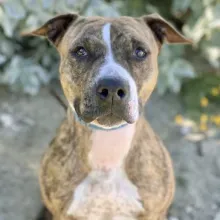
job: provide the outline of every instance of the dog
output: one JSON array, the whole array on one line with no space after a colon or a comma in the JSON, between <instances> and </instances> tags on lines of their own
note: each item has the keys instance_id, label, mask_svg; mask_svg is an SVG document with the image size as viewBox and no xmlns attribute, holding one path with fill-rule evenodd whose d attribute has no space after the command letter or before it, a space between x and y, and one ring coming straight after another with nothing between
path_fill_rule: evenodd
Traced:
<instances>
[{"instance_id":1,"label":"dog","mask_svg":"<svg viewBox=\"0 0 220 220\"><path fill-rule=\"evenodd\" d=\"M64 94L68 102L67 116L59 128L55 137L43 157L40 172L40 184L42 196L45 205L51 214L53 220L165 220L168 209L173 199L175 185L173 168L169 154L158 137L143 116L142 109L152 92L156 84L158 75L158 68L157 59L163 43L176 43L187 44L191 42L160 16L156 14L151 14L136 18L130 17L109 18L99 17L84 17L77 14L65 14L54 17L41 27L27 34L29 35L44 36L55 46L60 55L60 79Z\"/></svg>"}]
</instances>

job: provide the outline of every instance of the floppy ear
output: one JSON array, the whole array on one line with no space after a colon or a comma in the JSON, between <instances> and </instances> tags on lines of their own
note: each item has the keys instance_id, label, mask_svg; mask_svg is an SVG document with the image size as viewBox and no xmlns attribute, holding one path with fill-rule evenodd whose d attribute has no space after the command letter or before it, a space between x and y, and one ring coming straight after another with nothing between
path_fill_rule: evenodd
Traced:
<instances>
[{"instance_id":1,"label":"floppy ear","mask_svg":"<svg viewBox=\"0 0 220 220\"><path fill-rule=\"evenodd\" d=\"M190 44L192 43L192 41L188 39L181 34L170 24L159 15L157 14L149 14L151 15L142 16L142 18L147 25L149 26L153 33L157 41L160 45L165 41L168 43Z\"/></svg>"},{"instance_id":2,"label":"floppy ear","mask_svg":"<svg viewBox=\"0 0 220 220\"><path fill-rule=\"evenodd\" d=\"M59 43L62 38L70 25L73 22L79 17L77 14L64 14L55 17L46 22L43 26L31 32L27 33L22 33L23 36L31 36L29 35L42 36L46 37L56 46L58 46Z\"/></svg>"}]
</instances>

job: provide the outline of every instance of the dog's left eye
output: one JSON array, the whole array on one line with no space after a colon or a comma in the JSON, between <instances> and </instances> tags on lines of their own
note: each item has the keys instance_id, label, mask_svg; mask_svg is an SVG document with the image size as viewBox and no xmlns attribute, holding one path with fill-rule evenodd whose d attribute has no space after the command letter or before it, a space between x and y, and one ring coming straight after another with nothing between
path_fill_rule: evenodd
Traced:
<instances>
[{"instance_id":1,"label":"dog's left eye","mask_svg":"<svg viewBox=\"0 0 220 220\"><path fill-rule=\"evenodd\" d=\"M84 57L88 56L88 53L84 47L80 46L81 47L77 47L74 51L74 54L79 57Z\"/></svg>"},{"instance_id":2,"label":"dog's left eye","mask_svg":"<svg viewBox=\"0 0 220 220\"><path fill-rule=\"evenodd\" d=\"M136 57L140 59L144 59L147 55L147 53L143 48L139 47L137 49L136 47L135 53Z\"/></svg>"}]
</instances>

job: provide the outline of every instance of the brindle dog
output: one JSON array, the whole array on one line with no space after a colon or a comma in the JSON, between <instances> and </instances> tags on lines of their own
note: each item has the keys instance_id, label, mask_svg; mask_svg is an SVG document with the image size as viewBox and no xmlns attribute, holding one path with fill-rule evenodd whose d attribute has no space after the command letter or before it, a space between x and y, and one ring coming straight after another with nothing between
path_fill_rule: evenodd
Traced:
<instances>
[{"instance_id":1,"label":"brindle dog","mask_svg":"<svg viewBox=\"0 0 220 220\"><path fill-rule=\"evenodd\" d=\"M67 116L61 125L56 136L51 143L42 160L40 176L40 183L43 200L51 215L53 220L164 220L173 198L174 190L174 178L172 165L170 157L161 140L157 137L144 117L142 113L143 104L147 101L155 86L158 74L157 58L162 45L165 41L169 43L190 43L190 41L180 34L166 21L158 15L154 14L143 16L139 18L125 17L114 18L92 17L83 17L76 14L64 14L50 20L40 28L30 33L32 35L45 36L54 44L60 55L60 78L63 90L69 104Z\"/></svg>"}]
</instances>

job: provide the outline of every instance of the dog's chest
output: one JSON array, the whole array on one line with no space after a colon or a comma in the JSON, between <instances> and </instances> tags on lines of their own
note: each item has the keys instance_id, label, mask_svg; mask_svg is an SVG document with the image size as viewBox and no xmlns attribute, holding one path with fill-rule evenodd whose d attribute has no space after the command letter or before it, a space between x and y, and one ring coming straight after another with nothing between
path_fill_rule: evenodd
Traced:
<instances>
[{"instance_id":1,"label":"dog's chest","mask_svg":"<svg viewBox=\"0 0 220 220\"><path fill-rule=\"evenodd\" d=\"M93 142L88 158L92 168L92 170L89 174L77 187L74 192L74 195L68 210L68 215L72 215L78 218L76 219L95 220L108 220L125 219L134 220L138 214L140 214L143 210L137 188L128 178L123 167L123 161L129 150L134 132L133 127L128 127L128 128L118 131L108 133L102 132L96 132L92 138Z\"/></svg>"},{"instance_id":2,"label":"dog's chest","mask_svg":"<svg viewBox=\"0 0 220 220\"><path fill-rule=\"evenodd\" d=\"M74 196L70 206L68 210L68 215L72 215L80 219L93 220L99 220L128 219L136 219L135 217L143 211L143 209L138 192L136 186L132 184L127 177L122 168L117 168L110 171L103 171L99 170L91 172L86 178L75 190Z\"/></svg>"}]
</instances>

